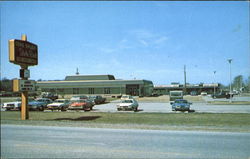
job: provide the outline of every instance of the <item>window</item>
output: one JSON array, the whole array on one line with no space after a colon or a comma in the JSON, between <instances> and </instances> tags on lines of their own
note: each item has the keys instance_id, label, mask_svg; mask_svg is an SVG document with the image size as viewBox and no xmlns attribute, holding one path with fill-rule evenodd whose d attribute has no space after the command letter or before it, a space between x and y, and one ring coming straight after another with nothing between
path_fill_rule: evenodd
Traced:
<instances>
[{"instance_id":1,"label":"window","mask_svg":"<svg viewBox=\"0 0 250 159\"><path fill-rule=\"evenodd\" d=\"M110 88L104 88L104 94L110 94L111 90L110 92Z\"/></svg>"},{"instance_id":2,"label":"window","mask_svg":"<svg viewBox=\"0 0 250 159\"><path fill-rule=\"evenodd\" d=\"M79 88L73 88L73 94L79 94Z\"/></svg>"},{"instance_id":3,"label":"window","mask_svg":"<svg viewBox=\"0 0 250 159\"><path fill-rule=\"evenodd\" d=\"M94 94L94 88L90 88L88 89L89 93L90 94Z\"/></svg>"}]
</instances>

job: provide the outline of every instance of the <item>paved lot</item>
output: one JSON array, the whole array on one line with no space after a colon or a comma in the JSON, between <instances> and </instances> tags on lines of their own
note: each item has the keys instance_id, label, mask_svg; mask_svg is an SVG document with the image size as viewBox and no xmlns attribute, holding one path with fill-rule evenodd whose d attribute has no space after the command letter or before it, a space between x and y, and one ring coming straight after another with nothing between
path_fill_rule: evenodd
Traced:
<instances>
[{"instance_id":1,"label":"paved lot","mask_svg":"<svg viewBox=\"0 0 250 159\"><path fill-rule=\"evenodd\" d=\"M218 158L222 159L233 158L244 158L246 159L250 157L249 146L250 148L250 133L244 133L212 132L182 131L168 131L150 130L116 129L83 128L69 127L28 126L9 125L1 125L1 157L4 158L183 158L187 159L192 158Z\"/></svg>"},{"instance_id":2,"label":"paved lot","mask_svg":"<svg viewBox=\"0 0 250 159\"><path fill-rule=\"evenodd\" d=\"M193 103L190 108L195 110L195 112L203 113L207 112L205 113L250 113L250 106L248 105L212 105L204 103ZM172 111L170 103L144 103L140 102L139 105L139 112L150 112L169 113L177 113ZM120 101L114 101L114 102L106 104L101 105L97 105L94 107L94 111L101 112L117 112L116 105ZM118 111L121 112L126 112L124 111Z\"/></svg>"},{"instance_id":3,"label":"paved lot","mask_svg":"<svg viewBox=\"0 0 250 159\"><path fill-rule=\"evenodd\" d=\"M229 102L229 99L213 99L210 97L204 97L204 101L200 101L196 101L191 105L191 109L195 110L196 113L250 113L250 105L244 104L246 105L232 105L234 104L227 105L223 105L207 104L205 101L218 101ZM150 112L169 113L175 113L177 112L172 112L171 106L169 102L162 100L162 102L157 102L157 98L148 98L153 100L151 101L140 101L141 99L139 101L139 112L137 113L144 112ZM116 106L120 101L121 100L116 100L109 103L107 104L95 105L93 111L98 112L117 112L117 110ZM250 97L235 97L234 96L233 101L250 101ZM162 96L161 98L163 99L166 97ZM5 111L5 110L1 108L1 111ZM124 111L118 111L121 112L126 112ZM128 112L130 111L125 111Z\"/></svg>"}]
</instances>

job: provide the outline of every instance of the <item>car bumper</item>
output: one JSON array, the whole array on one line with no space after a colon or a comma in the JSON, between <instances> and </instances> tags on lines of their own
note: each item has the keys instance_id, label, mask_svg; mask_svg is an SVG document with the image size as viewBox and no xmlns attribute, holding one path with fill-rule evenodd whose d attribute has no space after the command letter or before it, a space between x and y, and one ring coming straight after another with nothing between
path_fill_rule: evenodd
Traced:
<instances>
[{"instance_id":1,"label":"car bumper","mask_svg":"<svg viewBox=\"0 0 250 159\"><path fill-rule=\"evenodd\" d=\"M47 106L47 109L51 109L55 110L60 109L60 107L56 106Z\"/></svg>"},{"instance_id":2,"label":"car bumper","mask_svg":"<svg viewBox=\"0 0 250 159\"><path fill-rule=\"evenodd\" d=\"M14 106L3 106L2 108L10 110L8 109L14 109Z\"/></svg>"},{"instance_id":3,"label":"car bumper","mask_svg":"<svg viewBox=\"0 0 250 159\"><path fill-rule=\"evenodd\" d=\"M130 110L134 110L136 108L129 106L117 106L117 109L120 110L129 111Z\"/></svg>"},{"instance_id":4,"label":"car bumper","mask_svg":"<svg viewBox=\"0 0 250 159\"><path fill-rule=\"evenodd\" d=\"M173 109L173 110L180 111L187 111L191 108L187 107L176 107L174 108Z\"/></svg>"}]
</instances>

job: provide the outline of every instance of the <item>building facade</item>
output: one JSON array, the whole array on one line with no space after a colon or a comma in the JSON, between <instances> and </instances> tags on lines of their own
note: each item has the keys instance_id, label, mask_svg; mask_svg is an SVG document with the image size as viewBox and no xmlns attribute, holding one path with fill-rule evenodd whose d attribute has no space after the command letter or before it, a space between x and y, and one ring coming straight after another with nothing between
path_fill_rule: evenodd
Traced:
<instances>
[{"instance_id":1,"label":"building facade","mask_svg":"<svg viewBox=\"0 0 250 159\"><path fill-rule=\"evenodd\" d=\"M123 94L127 94L135 96L150 96L152 93L153 89L153 85L152 81L146 80L116 80L114 76L112 75L77 75L75 76L67 76L64 81L41 81L37 82L38 89L43 92L51 92L56 93L60 95L71 95L84 94L88 95L92 94L105 95L115 96L119 96Z\"/></svg>"},{"instance_id":2,"label":"building facade","mask_svg":"<svg viewBox=\"0 0 250 159\"><path fill-rule=\"evenodd\" d=\"M186 90L185 94L187 95L189 94L194 95L198 95L202 93L200 92L205 92L209 94L213 94L215 92L213 91L218 92L220 91L220 84L216 83L214 84L187 84L186 86ZM173 84L169 85L163 85L155 86L154 89L153 93L156 94L160 95L164 95L169 94L170 91L179 90L185 91L183 90L185 89L184 85L178 84Z\"/></svg>"}]
</instances>

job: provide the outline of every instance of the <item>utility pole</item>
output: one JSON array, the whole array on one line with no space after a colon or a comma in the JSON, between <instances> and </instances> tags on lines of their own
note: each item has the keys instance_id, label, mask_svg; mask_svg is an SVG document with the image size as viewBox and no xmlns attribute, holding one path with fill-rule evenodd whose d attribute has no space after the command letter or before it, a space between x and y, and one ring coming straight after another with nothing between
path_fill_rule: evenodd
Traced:
<instances>
[{"instance_id":1,"label":"utility pole","mask_svg":"<svg viewBox=\"0 0 250 159\"><path fill-rule=\"evenodd\" d=\"M232 85L231 87L232 82L231 81L232 81L231 76L231 65L232 59L228 59L228 60L230 66L230 103L232 103Z\"/></svg>"},{"instance_id":2,"label":"utility pole","mask_svg":"<svg viewBox=\"0 0 250 159\"><path fill-rule=\"evenodd\" d=\"M186 95L186 65L184 65L184 95Z\"/></svg>"},{"instance_id":3,"label":"utility pole","mask_svg":"<svg viewBox=\"0 0 250 159\"><path fill-rule=\"evenodd\" d=\"M216 71L214 71L214 96L216 91L215 86L215 77Z\"/></svg>"}]
</instances>

